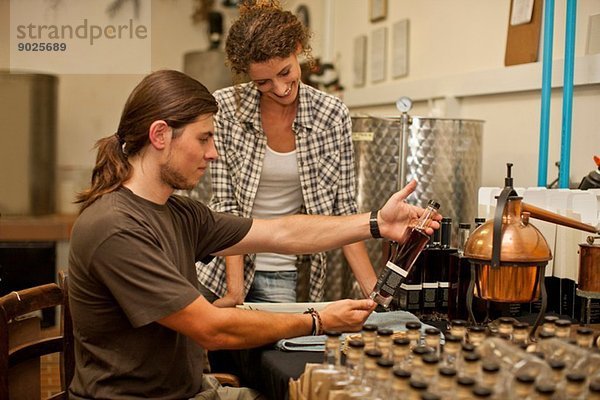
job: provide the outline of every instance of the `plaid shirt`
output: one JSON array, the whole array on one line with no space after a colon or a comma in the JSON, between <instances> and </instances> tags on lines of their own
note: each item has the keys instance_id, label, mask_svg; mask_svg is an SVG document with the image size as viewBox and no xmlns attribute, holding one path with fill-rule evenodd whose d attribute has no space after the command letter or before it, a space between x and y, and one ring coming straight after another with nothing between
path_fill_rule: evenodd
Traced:
<instances>
[{"instance_id":1,"label":"plaid shirt","mask_svg":"<svg viewBox=\"0 0 600 400\"><path fill-rule=\"evenodd\" d=\"M303 199L303 212L310 214L333 215L355 214L357 210L355 198L354 152L351 137L351 121L347 107L338 98L319 91L305 84L300 84L298 110L292 129L296 137L297 159ZM215 211L250 217L259 184L267 142L266 136L262 128L260 112L260 93L252 82L219 90L214 94L219 104L219 111L215 118L215 141L219 157L210 167L213 194L209 206ZM198 276L201 283L220 297L226 294L225 260L218 256L209 266L198 264ZM326 253L311 254L309 301L320 301L323 297L326 269ZM244 295L250 289L254 276L254 255L246 255L244 262Z\"/></svg>"}]
</instances>

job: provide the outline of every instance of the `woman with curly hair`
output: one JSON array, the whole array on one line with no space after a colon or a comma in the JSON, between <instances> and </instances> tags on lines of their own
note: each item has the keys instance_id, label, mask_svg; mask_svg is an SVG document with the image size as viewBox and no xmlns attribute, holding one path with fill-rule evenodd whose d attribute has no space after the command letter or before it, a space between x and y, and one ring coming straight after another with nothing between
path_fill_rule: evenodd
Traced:
<instances>
[{"instance_id":1,"label":"woman with curly hair","mask_svg":"<svg viewBox=\"0 0 600 400\"><path fill-rule=\"evenodd\" d=\"M236 76L250 78L248 82L219 90L214 93L219 105L219 112L215 119L215 139L220 158L210 167L213 195L209 205L215 210L246 217L272 218L292 214L348 215L356 213L354 158L351 136L351 121L347 107L337 98L308 86L301 81L300 56L311 60L310 33L294 14L283 10L279 2L271 0L242 1L239 17L230 28L226 42L227 63ZM296 302L297 269L308 258L310 262L309 301L323 300L326 269L326 254L320 253L301 257L268 253L231 256L215 260L211 266L198 265L198 274L203 294L220 306L232 306L246 301L265 302ZM363 241L342 247L343 252L366 298L377 281Z\"/></svg>"}]
</instances>

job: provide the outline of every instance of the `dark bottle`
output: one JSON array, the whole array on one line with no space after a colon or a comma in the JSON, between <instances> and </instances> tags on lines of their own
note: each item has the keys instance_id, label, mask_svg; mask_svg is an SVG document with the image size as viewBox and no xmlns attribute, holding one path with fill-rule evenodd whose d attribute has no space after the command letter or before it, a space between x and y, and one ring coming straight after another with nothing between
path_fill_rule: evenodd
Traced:
<instances>
[{"instance_id":1,"label":"dark bottle","mask_svg":"<svg viewBox=\"0 0 600 400\"><path fill-rule=\"evenodd\" d=\"M436 313L445 319L448 313L450 280L450 262L451 256L457 252L457 249L451 246L452 240L452 218L443 218L441 224L441 244L439 268L438 284L436 304Z\"/></svg>"},{"instance_id":2,"label":"dark bottle","mask_svg":"<svg viewBox=\"0 0 600 400\"><path fill-rule=\"evenodd\" d=\"M429 242L418 257L413 268L412 276L417 275L420 270L422 288L421 292L420 307L419 311L416 315L422 320L428 320L433 319L436 306L436 302L438 286L440 261L441 242L440 235L440 230L435 231L431 237ZM408 303L407 310L412 309ZM402 291L399 296L402 300Z\"/></svg>"},{"instance_id":3,"label":"dark bottle","mask_svg":"<svg viewBox=\"0 0 600 400\"><path fill-rule=\"evenodd\" d=\"M448 277L449 281L448 300L448 320L460 319L465 320L468 318L465 299L470 277L470 269L468 261L464 256L464 247L469 237L471 224L466 223L460 223L458 230L458 248L456 253L452 254L449 258L449 268Z\"/></svg>"},{"instance_id":4,"label":"dark bottle","mask_svg":"<svg viewBox=\"0 0 600 400\"><path fill-rule=\"evenodd\" d=\"M392 242L390 252L390 256L370 296L375 301L384 307L388 307L401 285L409 275L416 260L419 255L430 239L425 230L436 213L440 206L436 201L430 200L423 214L414 227L411 227L407 238L401 246L396 242Z\"/></svg>"}]
</instances>

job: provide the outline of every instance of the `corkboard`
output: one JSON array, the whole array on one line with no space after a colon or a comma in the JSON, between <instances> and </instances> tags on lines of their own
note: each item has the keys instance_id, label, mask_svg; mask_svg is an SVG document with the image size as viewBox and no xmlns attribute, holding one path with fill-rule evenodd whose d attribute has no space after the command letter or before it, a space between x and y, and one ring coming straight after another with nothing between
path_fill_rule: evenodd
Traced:
<instances>
[{"instance_id":1,"label":"corkboard","mask_svg":"<svg viewBox=\"0 0 600 400\"><path fill-rule=\"evenodd\" d=\"M508 30L505 57L505 66L536 62L538 58L540 35L542 22L543 6L543 0L533 0L533 10L530 23L516 25L511 25L511 17L513 13L513 6L516 0L509 0L510 4L510 10L508 24Z\"/></svg>"}]
</instances>

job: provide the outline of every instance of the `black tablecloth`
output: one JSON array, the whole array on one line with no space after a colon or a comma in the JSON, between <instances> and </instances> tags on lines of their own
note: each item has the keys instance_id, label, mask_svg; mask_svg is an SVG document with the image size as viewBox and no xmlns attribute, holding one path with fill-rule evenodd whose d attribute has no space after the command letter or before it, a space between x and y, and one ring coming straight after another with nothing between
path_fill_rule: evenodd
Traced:
<instances>
[{"instance_id":1,"label":"black tablecloth","mask_svg":"<svg viewBox=\"0 0 600 400\"><path fill-rule=\"evenodd\" d=\"M288 400L288 386L290 378L296 379L303 373L306 363L321 363L324 355L320 352L286 352L274 349L272 345L263 348L235 351L219 351L209 352L210 365L213 372L226 372L236 374L240 379L242 386L254 388L262 393L271 400Z\"/></svg>"}]
</instances>

